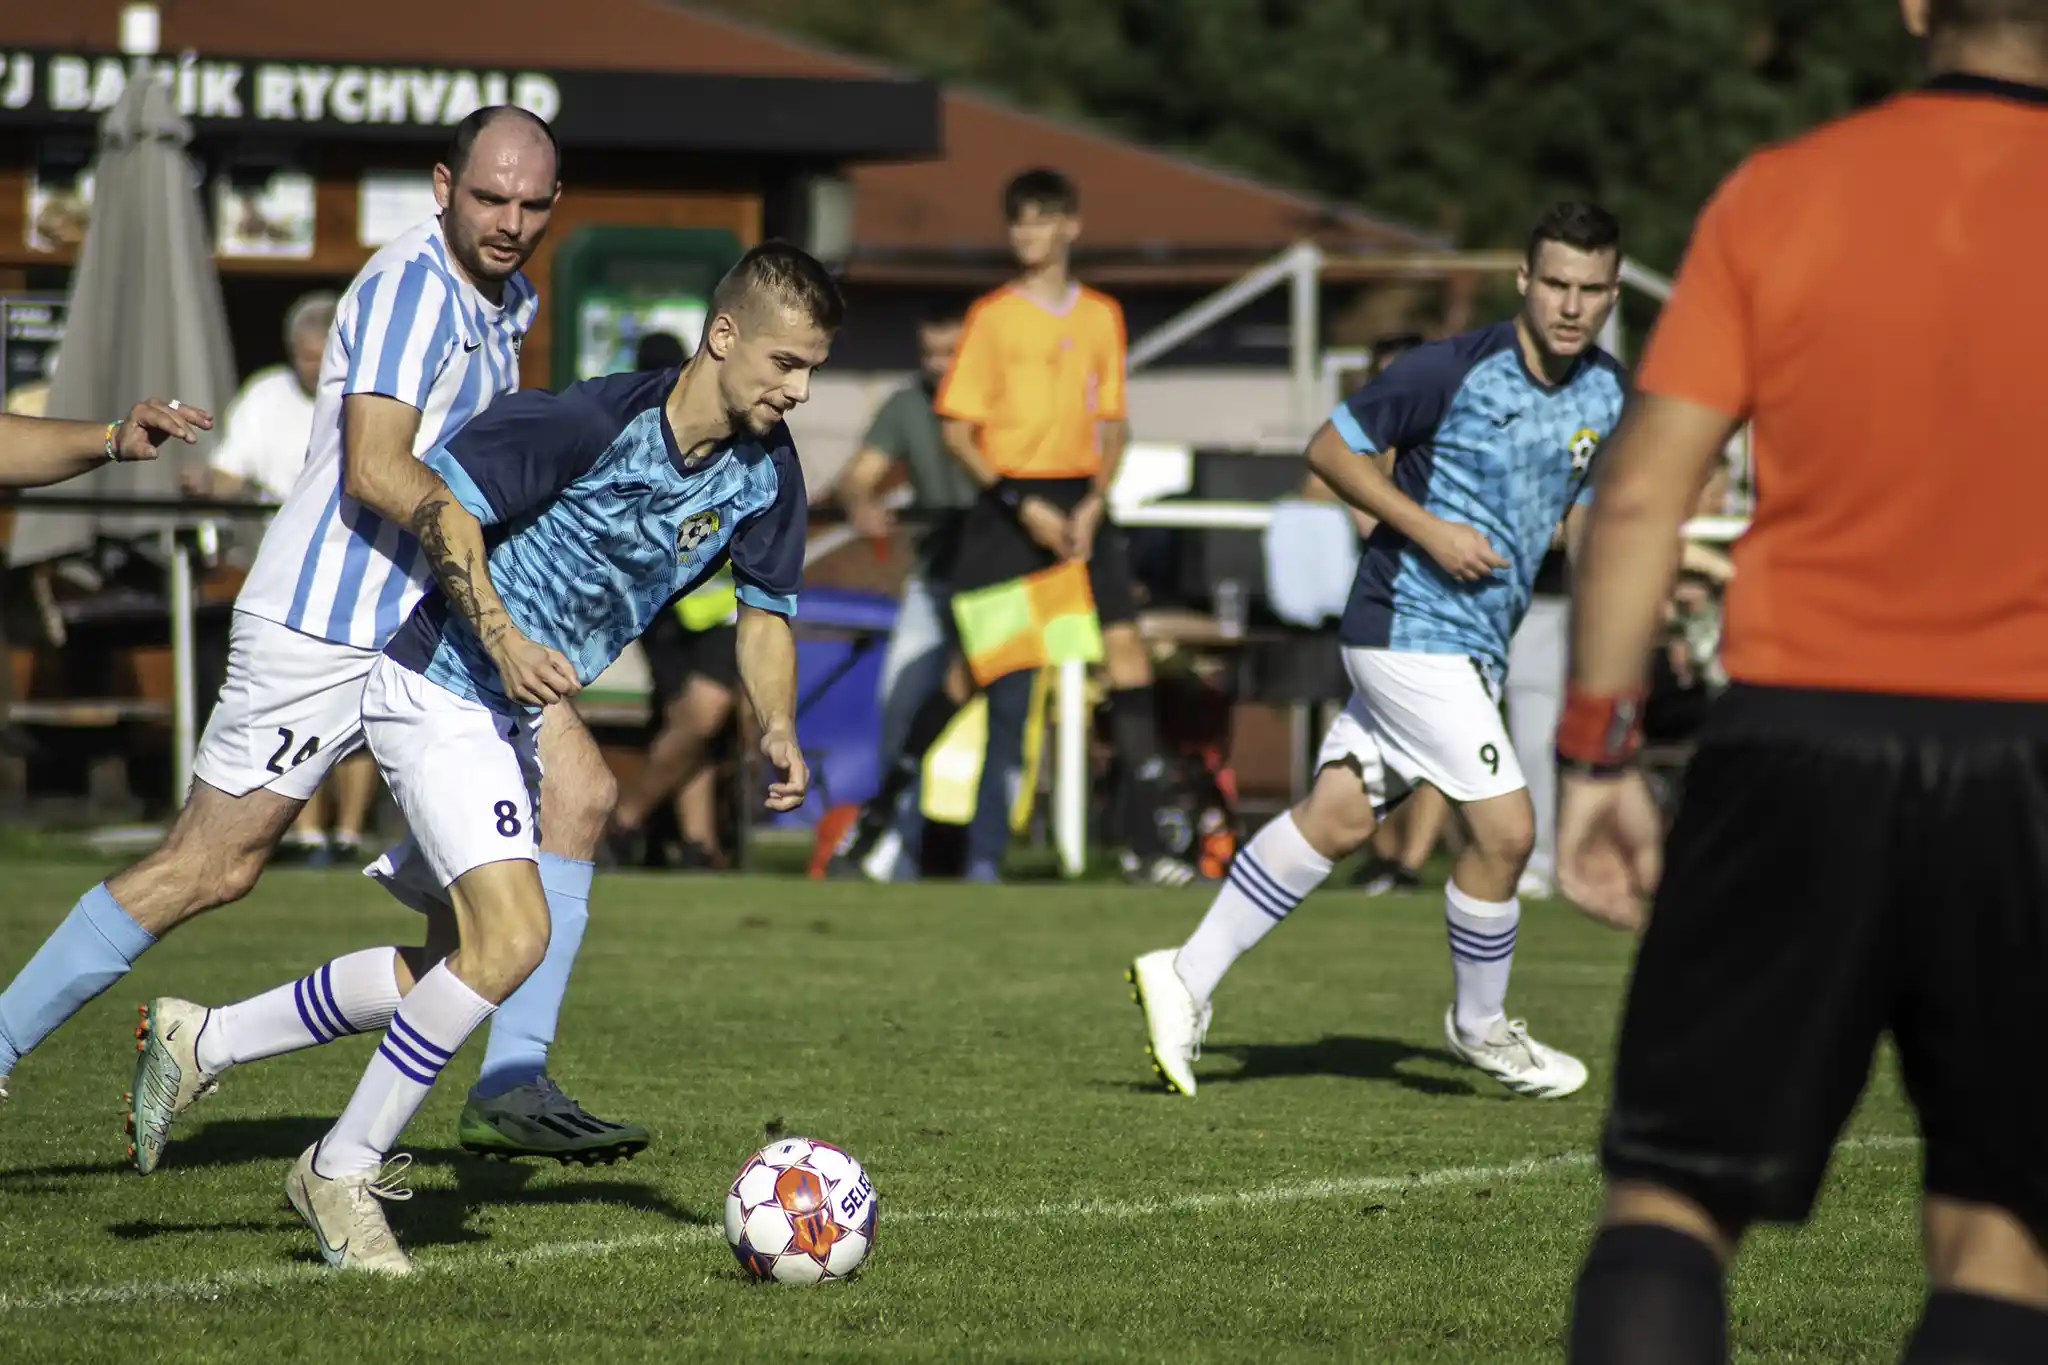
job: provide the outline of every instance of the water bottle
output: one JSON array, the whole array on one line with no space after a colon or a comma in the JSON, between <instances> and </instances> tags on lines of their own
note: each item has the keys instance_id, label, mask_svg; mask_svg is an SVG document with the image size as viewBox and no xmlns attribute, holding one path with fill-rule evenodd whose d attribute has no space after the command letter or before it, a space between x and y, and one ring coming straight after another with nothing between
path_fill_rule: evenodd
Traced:
<instances>
[{"instance_id":1,"label":"water bottle","mask_svg":"<svg viewBox=\"0 0 2048 1365\"><path fill-rule=\"evenodd\" d=\"M1217 583L1214 596L1214 611L1220 635L1224 638L1234 640L1243 637L1246 625L1246 612L1241 582L1235 579L1224 579Z\"/></svg>"}]
</instances>

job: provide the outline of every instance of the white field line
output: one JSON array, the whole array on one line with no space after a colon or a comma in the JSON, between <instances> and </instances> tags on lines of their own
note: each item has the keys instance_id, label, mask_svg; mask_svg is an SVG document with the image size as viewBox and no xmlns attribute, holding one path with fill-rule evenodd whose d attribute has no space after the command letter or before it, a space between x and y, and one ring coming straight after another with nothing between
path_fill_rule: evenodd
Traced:
<instances>
[{"instance_id":1,"label":"white field line","mask_svg":"<svg viewBox=\"0 0 2048 1365\"><path fill-rule=\"evenodd\" d=\"M1596 1163L1592 1153L1575 1153L1488 1166L1445 1167L1404 1174L1367 1175L1270 1184L1233 1191L1215 1191L1144 1200L1094 1199L987 1208L883 1209L883 1224L1023 1222L1065 1220L1130 1220L1166 1214L1252 1208L1447 1187L1473 1186L1590 1169ZM22 1295L0 1295L0 1312L13 1313L78 1307L209 1301L239 1290L275 1288L319 1281L333 1273L323 1266L292 1262L180 1279L135 1281ZM475 1247L423 1254L416 1261L416 1273L439 1275L715 1243L724 1236L717 1225L692 1225L660 1232L535 1244L522 1248ZM1839 1151L1892 1150L1919 1146L1917 1137L1875 1136L1844 1140Z\"/></svg>"}]
</instances>

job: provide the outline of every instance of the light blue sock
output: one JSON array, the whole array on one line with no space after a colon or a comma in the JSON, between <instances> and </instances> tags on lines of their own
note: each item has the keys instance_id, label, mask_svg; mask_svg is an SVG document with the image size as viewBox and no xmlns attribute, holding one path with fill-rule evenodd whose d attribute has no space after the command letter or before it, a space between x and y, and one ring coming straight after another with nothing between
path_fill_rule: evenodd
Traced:
<instances>
[{"instance_id":1,"label":"light blue sock","mask_svg":"<svg viewBox=\"0 0 2048 1365\"><path fill-rule=\"evenodd\" d=\"M541 852L537 858L550 915L550 941L542 962L497 1010L491 1024L479 1079L471 1093L474 1098L487 1099L542 1077L569 979L588 921L587 905L595 864Z\"/></svg>"},{"instance_id":2,"label":"light blue sock","mask_svg":"<svg viewBox=\"0 0 2048 1365\"><path fill-rule=\"evenodd\" d=\"M6 1074L26 1054L77 1011L125 975L133 961L156 941L152 935L129 916L102 883L87 892L0 996L0 1075Z\"/></svg>"}]
</instances>

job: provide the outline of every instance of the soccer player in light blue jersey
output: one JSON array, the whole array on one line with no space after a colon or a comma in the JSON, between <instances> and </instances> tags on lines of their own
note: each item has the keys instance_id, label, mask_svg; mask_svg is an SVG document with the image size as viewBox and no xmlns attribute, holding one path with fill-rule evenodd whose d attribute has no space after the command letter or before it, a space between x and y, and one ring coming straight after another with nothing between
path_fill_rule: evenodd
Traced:
<instances>
[{"instance_id":1,"label":"soccer player in light blue jersey","mask_svg":"<svg viewBox=\"0 0 2048 1365\"><path fill-rule=\"evenodd\" d=\"M334 765L362 746L361 697L370 664L439 574L462 572L474 609L492 616L493 662L519 696L554 703L573 689L568 661L505 626L482 564L482 531L420 459L518 386L519 346L539 307L521 267L544 238L560 188L558 152L549 126L523 109L501 106L477 110L456 127L433 180L439 210L379 250L350 284L326 339L305 466L264 538L234 610L226 681L196 751L193 788L161 846L88 891L0 996L0 1097L18 1061L81 1007L120 979L138 956L187 919L247 895L282 835ZM462 1142L501 1154L616 1158L647 1145L645 1129L590 1116L545 1075L545 1061L586 917L594 848L609 816L613 779L571 707L553 705L544 728L550 839L541 859L557 925L547 965L494 1022L480 1080L462 1114ZM137 1169L147 1175L159 1163L172 1120L229 1066L342 1033L384 1027L404 984L389 957L352 960L306 988L307 1004L231 1035L186 1002L162 998L147 1005L129 1116Z\"/></svg>"},{"instance_id":2,"label":"soccer player in light blue jersey","mask_svg":"<svg viewBox=\"0 0 2048 1365\"><path fill-rule=\"evenodd\" d=\"M1525 303L1514 319L1418 347L1341 404L1308 445L1307 463L1344 501L1376 518L1339 631L1353 695L1325 738L1310 795L1266 825L1240 852L1206 917L1183 946L1142 955L1129 973L1144 1011L1154 1063L1170 1089L1189 1096L1213 991L1233 962L1281 921L1372 833L1380 816L1421 783L1434 787L1459 808L1471 836L1445 889L1454 989L1443 1027L1452 1051L1518 1093L1547 1098L1572 1094L1588 1079L1581 1061L1534 1040L1504 1005L1519 916L1516 888L1533 843L1533 806L1499 709L1509 641L1530 603L1535 573L1560 533L1569 540L1589 495L1592 456L1619 416L1627 381L1618 363L1594 343L1617 298L1621 235L1614 217L1594 205L1566 203L1546 211L1533 230L1518 282ZM1398 450L1390 479L1371 457Z\"/></svg>"},{"instance_id":3,"label":"soccer player in light blue jersey","mask_svg":"<svg viewBox=\"0 0 2048 1365\"><path fill-rule=\"evenodd\" d=\"M566 660L579 687L597 676L672 602L730 563L739 601L739 678L760 721L762 753L782 774L767 793L771 810L801 804L809 776L794 733L795 649L787 619L796 611L807 522L805 483L783 415L804 399L844 311L837 287L819 263L793 246L769 242L748 252L714 291L699 352L682 367L588 380L557 395L531 391L506 398L425 456L453 500L494 533L487 566L512 628ZM411 1264L387 1224L380 1200L403 1196L404 1159L389 1151L451 1056L544 959L551 914L538 859L540 708L514 695L472 623L459 575L422 601L370 669L361 705L366 740L410 827L416 857L454 909L455 942L367 951L402 964L407 988L353 1097L333 1128L303 1154L286 1183L289 1200L316 1233L323 1257L334 1266L404 1274ZM237 1013L352 1017L344 969L358 952L221 1015L232 1034Z\"/></svg>"}]
</instances>

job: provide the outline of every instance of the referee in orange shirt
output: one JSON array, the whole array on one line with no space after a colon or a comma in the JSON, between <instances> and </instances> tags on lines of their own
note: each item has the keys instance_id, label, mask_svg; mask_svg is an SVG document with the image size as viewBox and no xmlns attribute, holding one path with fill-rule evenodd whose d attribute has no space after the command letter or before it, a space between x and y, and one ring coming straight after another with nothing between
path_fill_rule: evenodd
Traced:
<instances>
[{"instance_id":1,"label":"referee in orange shirt","mask_svg":"<svg viewBox=\"0 0 2048 1365\"><path fill-rule=\"evenodd\" d=\"M1925 1143L1923 1221L1930 1292L1904 1360L1919 1363L2048 1362L2048 1092L2029 1072L2048 984L2048 572L2039 519L2048 498L2048 386L2040 378L2040 328L2048 312L2048 0L1901 0L1937 75L1923 88L1749 158L1708 204L1638 376L1639 394L1609 445L1578 570L1571 688L1561 729L1560 881L1573 900L1611 923L1639 922L1642 894L1657 889L1626 1002L1603 1150L1607 1198L1572 1308L1571 1360L1686 1365L1727 1359L1724 1268L1751 1223L1804 1220L1885 1032L1893 1035ZM1745 417L1755 422L1758 499L1751 531L1737 544L1723 640L1731 687L1706 723L1657 883L1657 833L1629 764L1650 642L1671 578L1680 522L1729 435Z\"/></svg>"}]
</instances>

